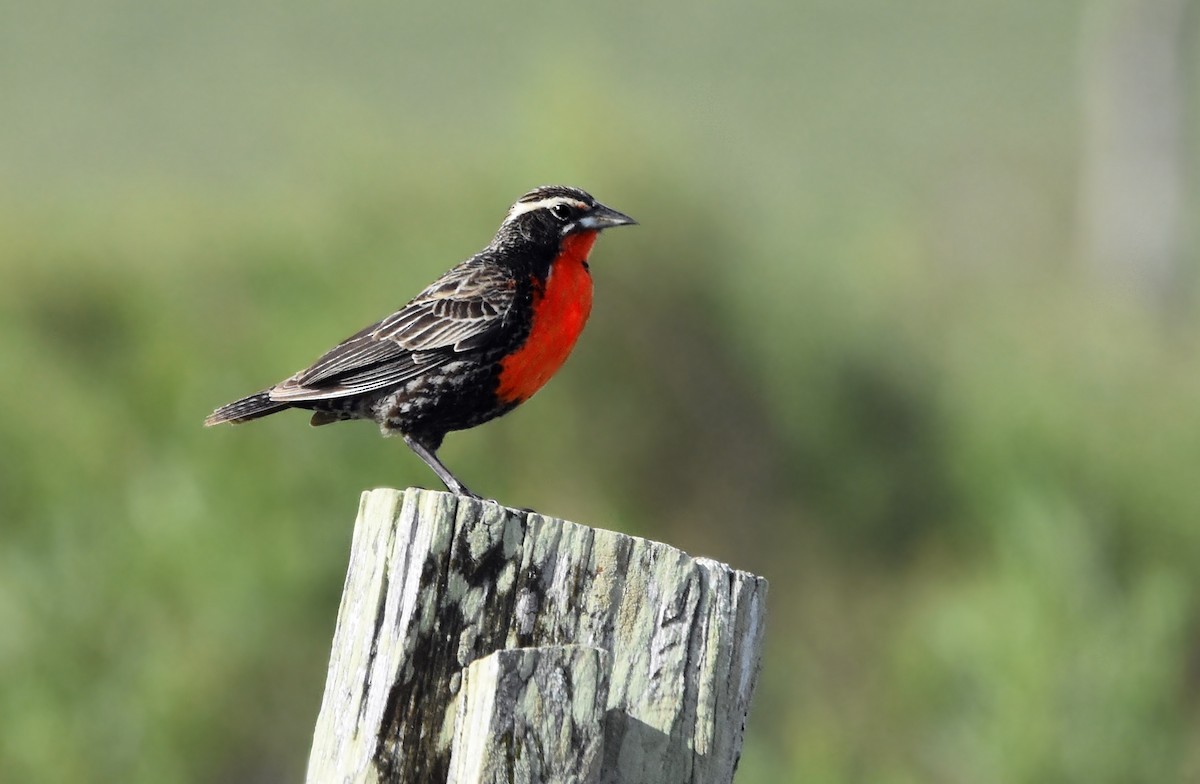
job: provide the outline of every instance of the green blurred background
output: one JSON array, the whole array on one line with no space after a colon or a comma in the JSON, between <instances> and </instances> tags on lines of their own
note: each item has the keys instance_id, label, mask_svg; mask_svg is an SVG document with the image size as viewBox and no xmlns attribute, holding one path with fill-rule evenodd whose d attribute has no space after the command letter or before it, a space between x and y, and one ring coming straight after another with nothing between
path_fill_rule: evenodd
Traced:
<instances>
[{"instance_id":1,"label":"green blurred background","mask_svg":"<svg viewBox=\"0 0 1200 784\"><path fill-rule=\"evenodd\" d=\"M295 413L240 428L202 429L211 408L286 376L359 327L390 312L443 270L483 246L515 197L543 182L579 184L643 224L604 236L592 257L597 293L591 325L564 371L535 400L501 421L449 438L442 454L468 484L510 504L658 539L770 578L768 645L738 782L1155 782L1200 780L1200 343L1197 339L1197 9L1191 0L647 3L464 4L69 1L0 4L0 781L273 782L300 778L314 726L359 491L376 486L437 485L424 464L364 423L313 430Z\"/></svg>"}]
</instances>

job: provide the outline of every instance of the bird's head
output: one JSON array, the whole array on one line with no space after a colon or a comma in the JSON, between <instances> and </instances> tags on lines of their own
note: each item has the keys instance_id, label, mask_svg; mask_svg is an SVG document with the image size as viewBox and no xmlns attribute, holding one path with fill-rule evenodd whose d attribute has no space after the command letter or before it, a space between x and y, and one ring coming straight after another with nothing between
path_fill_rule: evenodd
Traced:
<instances>
[{"instance_id":1,"label":"bird's head","mask_svg":"<svg viewBox=\"0 0 1200 784\"><path fill-rule=\"evenodd\" d=\"M616 226L637 224L634 219L597 201L587 192L570 186L552 185L535 188L523 196L511 207L496 236L496 243L517 239L541 244L557 246L563 239L575 234L598 231Z\"/></svg>"}]
</instances>

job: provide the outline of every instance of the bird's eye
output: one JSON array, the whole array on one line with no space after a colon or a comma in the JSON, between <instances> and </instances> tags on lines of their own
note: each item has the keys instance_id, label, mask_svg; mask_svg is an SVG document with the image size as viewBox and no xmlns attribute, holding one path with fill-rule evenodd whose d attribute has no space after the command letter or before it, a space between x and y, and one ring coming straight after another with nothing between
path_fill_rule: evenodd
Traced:
<instances>
[{"instance_id":1,"label":"bird's eye","mask_svg":"<svg viewBox=\"0 0 1200 784\"><path fill-rule=\"evenodd\" d=\"M564 203L559 203L550 208L550 213L558 220L564 222L568 221L572 216L572 210L570 206Z\"/></svg>"}]
</instances>

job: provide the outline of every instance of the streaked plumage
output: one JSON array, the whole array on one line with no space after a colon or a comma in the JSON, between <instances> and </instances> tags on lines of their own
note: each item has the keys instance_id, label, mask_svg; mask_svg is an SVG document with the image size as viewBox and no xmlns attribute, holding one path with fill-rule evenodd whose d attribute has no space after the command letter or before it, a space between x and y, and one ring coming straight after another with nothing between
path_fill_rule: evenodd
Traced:
<instances>
[{"instance_id":1,"label":"streaked plumage","mask_svg":"<svg viewBox=\"0 0 1200 784\"><path fill-rule=\"evenodd\" d=\"M288 408L312 409L314 426L347 419L374 419L386 435L400 434L454 493L474 495L445 468L435 454L447 432L468 428L504 414L533 394L566 358L590 310L591 283L586 260L597 233L605 228L634 223L632 219L599 203L584 191L564 186L548 186L532 190L514 204L489 246L444 274L396 313L344 340L304 370L272 387L219 408L206 419L205 425L252 420Z\"/></svg>"}]
</instances>

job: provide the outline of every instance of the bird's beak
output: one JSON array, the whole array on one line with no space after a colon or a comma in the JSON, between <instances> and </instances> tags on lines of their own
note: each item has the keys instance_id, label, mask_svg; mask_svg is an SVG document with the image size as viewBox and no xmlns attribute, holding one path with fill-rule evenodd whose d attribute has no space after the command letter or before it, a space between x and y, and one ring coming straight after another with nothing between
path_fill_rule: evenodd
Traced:
<instances>
[{"instance_id":1,"label":"bird's beak","mask_svg":"<svg viewBox=\"0 0 1200 784\"><path fill-rule=\"evenodd\" d=\"M575 222L578 227L588 230L599 230L622 225L633 225L637 223L634 219L605 205L598 203Z\"/></svg>"}]
</instances>

